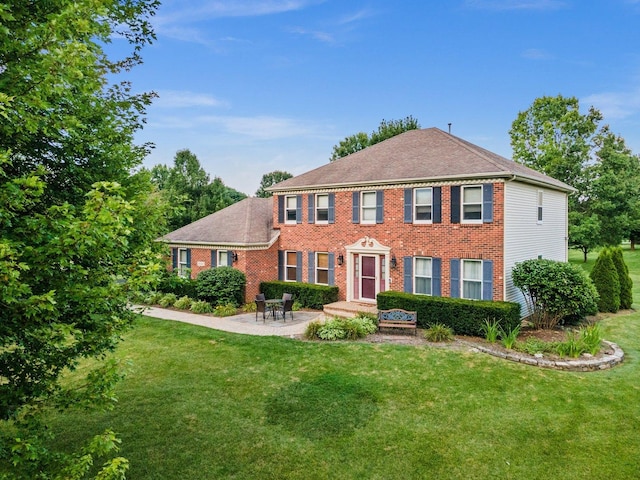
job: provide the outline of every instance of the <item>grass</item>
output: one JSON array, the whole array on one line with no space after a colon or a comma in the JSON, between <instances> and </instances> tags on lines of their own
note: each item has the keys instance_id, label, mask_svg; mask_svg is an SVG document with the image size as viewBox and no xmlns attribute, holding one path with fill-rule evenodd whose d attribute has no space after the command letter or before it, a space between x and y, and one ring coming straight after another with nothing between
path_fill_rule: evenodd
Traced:
<instances>
[{"instance_id":1,"label":"grass","mask_svg":"<svg viewBox=\"0 0 640 480\"><path fill-rule=\"evenodd\" d=\"M427 478L450 479L545 479L560 476L567 479L636 479L640 468L640 429L636 428L640 420L640 313L609 318L602 322L603 336L625 349L625 363L609 371L574 373L545 370L505 361L484 354L433 347L413 347L387 344L302 342L288 339L237 335L194 326L142 317L116 353L119 357L132 359L135 369L119 387L119 403L115 411L104 413L70 412L55 419L59 445L72 448L89 435L111 426L123 440L121 454L132 462L128 479L386 479ZM624 251L632 271L640 273L640 253ZM635 302L640 297L639 278L634 285Z\"/></svg>"}]
</instances>

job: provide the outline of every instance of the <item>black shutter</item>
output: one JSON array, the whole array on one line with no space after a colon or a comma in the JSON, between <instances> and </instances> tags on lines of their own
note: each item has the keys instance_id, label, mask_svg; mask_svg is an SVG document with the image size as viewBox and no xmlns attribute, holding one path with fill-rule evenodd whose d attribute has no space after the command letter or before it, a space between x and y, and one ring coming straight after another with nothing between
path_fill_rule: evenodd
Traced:
<instances>
[{"instance_id":1,"label":"black shutter","mask_svg":"<svg viewBox=\"0 0 640 480\"><path fill-rule=\"evenodd\" d=\"M186 258L187 264L187 268L191 268L191 249L187 248L189 249L186 249L186 254L187 260Z\"/></svg>"},{"instance_id":2,"label":"black shutter","mask_svg":"<svg viewBox=\"0 0 640 480\"><path fill-rule=\"evenodd\" d=\"M451 223L460 223L461 204L460 193L460 186L451 186Z\"/></svg>"},{"instance_id":3,"label":"black shutter","mask_svg":"<svg viewBox=\"0 0 640 480\"><path fill-rule=\"evenodd\" d=\"M281 195L277 197L278 203L278 223L284 223L284 206L285 196Z\"/></svg>"},{"instance_id":4,"label":"black shutter","mask_svg":"<svg viewBox=\"0 0 640 480\"><path fill-rule=\"evenodd\" d=\"M174 270L177 269L178 265L178 248L172 248L172 265Z\"/></svg>"},{"instance_id":5,"label":"black shutter","mask_svg":"<svg viewBox=\"0 0 640 480\"><path fill-rule=\"evenodd\" d=\"M432 296L436 296L440 297L442 295L441 290L441 258L432 258Z\"/></svg>"},{"instance_id":6,"label":"black shutter","mask_svg":"<svg viewBox=\"0 0 640 480\"><path fill-rule=\"evenodd\" d=\"M413 223L413 189L407 187L404 191L404 223Z\"/></svg>"},{"instance_id":7,"label":"black shutter","mask_svg":"<svg viewBox=\"0 0 640 480\"><path fill-rule=\"evenodd\" d=\"M335 284L335 254L333 253L329 253L328 256L328 284L332 286L333 285Z\"/></svg>"},{"instance_id":8,"label":"black shutter","mask_svg":"<svg viewBox=\"0 0 640 480\"><path fill-rule=\"evenodd\" d=\"M460 298L460 259L450 259L450 298Z\"/></svg>"},{"instance_id":9,"label":"black shutter","mask_svg":"<svg viewBox=\"0 0 640 480\"><path fill-rule=\"evenodd\" d=\"M360 192L353 192L352 197L352 223L356 224L360 223L359 216L360 218Z\"/></svg>"},{"instance_id":10,"label":"black shutter","mask_svg":"<svg viewBox=\"0 0 640 480\"><path fill-rule=\"evenodd\" d=\"M300 224L301 222L302 224L302 195L297 195L296 198L296 223Z\"/></svg>"},{"instance_id":11,"label":"black shutter","mask_svg":"<svg viewBox=\"0 0 640 480\"><path fill-rule=\"evenodd\" d=\"M211 250L211 268L213 268L217 267L217 250Z\"/></svg>"},{"instance_id":12,"label":"black shutter","mask_svg":"<svg viewBox=\"0 0 640 480\"><path fill-rule=\"evenodd\" d=\"M308 251L308 283L313 284L315 283L315 252L310 251L309 253Z\"/></svg>"},{"instance_id":13,"label":"black shutter","mask_svg":"<svg viewBox=\"0 0 640 480\"><path fill-rule=\"evenodd\" d=\"M485 300L493 300L493 261L489 260L484 260L482 263L483 268L482 299Z\"/></svg>"},{"instance_id":14,"label":"black shutter","mask_svg":"<svg viewBox=\"0 0 640 480\"><path fill-rule=\"evenodd\" d=\"M441 187L433 187L432 192L432 205L433 209L432 216L432 223L442 223L442 198Z\"/></svg>"},{"instance_id":15,"label":"black shutter","mask_svg":"<svg viewBox=\"0 0 640 480\"><path fill-rule=\"evenodd\" d=\"M315 219L314 203L315 197L314 199L314 194L308 194L308 223L314 223Z\"/></svg>"},{"instance_id":16,"label":"black shutter","mask_svg":"<svg viewBox=\"0 0 640 480\"><path fill-rule=\"evenodd\" d=\"M378 224L382 224L384 220L383 216L384 204L384 191L379 189L376 193L376 223Z\"/></svg>"},{"instance_id":17,"label":"black shutter","mask_svg":"<svg viewBox=\"0 0 640 480\"><path fill-rule=\"evenodd\" d=\"M285 252L279 249L278 254L278 280L280 281L284 281L285 277L284 272L285 265L284 264L284 258Z\"/></svg>"},{"instance_id":18,"label":"black shutter","mask_svg":"<svg viewBox=\"0 0 640 480\"><path fill-rule=\"evenodd\" d=\"M493 184L483 184L483 209L482 211L483 223L493 223Z\"/></svg>"},{"instance_id":19,"label":"black shutter","mask_svg":"<svg viewBox=\"0 0 640 480\"><path fill-rule=\"evenodd\" d=\"M403 259L403 264L404 292L409 293L413 293L413 257L409 256L405 256Z\"/></svg>"},{"instance_id":20,"label":"black shutter","mask_svg":"<svg viewBox=\"0 0 640 480\"><path fill-rule=\"evenodd\" d=\"M302 282L302 252L298 250L296 257L296 281L298 282Z\"/></svg>"},{"instance_id":21,"label":"black shutter","mask_svg":"<svg viewBox=\"0 0 640 480\"><path fill-rule=\"evenodd\" d=\"M329 194L328 203L328 223L331 224L335 223L335 196L334 192Z\"/></svg>"}]
</instances>

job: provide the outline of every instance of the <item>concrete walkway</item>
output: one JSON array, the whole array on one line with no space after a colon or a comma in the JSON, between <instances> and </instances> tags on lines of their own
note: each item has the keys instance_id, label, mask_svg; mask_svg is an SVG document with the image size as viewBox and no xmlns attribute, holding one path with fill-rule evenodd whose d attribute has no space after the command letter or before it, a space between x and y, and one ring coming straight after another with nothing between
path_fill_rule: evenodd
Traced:
<instances>
[{"instance_id":1,"label":"concrete walkway","mask_svg":"<svg viewBox=\"0 0 640 480\"><path fill-rule=\"evenodd\" d=\"M308 324L314 320L324 318L323 312L293 311L293 321L288 314L287 321L268 319L263 323L260 313L256 322L256 313L248 313L225 317L215 317L208 315L195 314L190 312L137 305L133 305L134 310L147 316L155 318L182 322L234 333L264 336L282 336L291 337L303 334Z\"/></svg>"}]
</instances>

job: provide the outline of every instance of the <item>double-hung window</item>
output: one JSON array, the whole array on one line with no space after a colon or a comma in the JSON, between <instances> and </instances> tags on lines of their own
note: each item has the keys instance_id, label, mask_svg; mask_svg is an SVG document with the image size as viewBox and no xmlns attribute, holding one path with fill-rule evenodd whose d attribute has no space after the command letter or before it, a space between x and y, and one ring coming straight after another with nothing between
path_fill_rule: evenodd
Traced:
<instances>
[{"instance_id":1,"label":"double-hung window","mask_svg":"<svg viewBox=\"0 0 640 480\"><path fill-rule=\"evenodd\" d=\"M285 281L293 281L293 282L297 281L297 267L298 269L297 260L297 251L285 251Z\"/></svg>"},{"instance_id":2,"label":"double-hung window","mask_svg":"<svg viewBox=\"0 0 640 480\"><path fill-rule=\"evenodd\" d=\"M188 254L188 250L181 247L178 251L178 275L181 277L185 277L188 275L189 263Z\"/></svg>"},{"instance_id":3,"label":"double-hung window","mask_svg":"<svg viewBox=\"0 0 640 480\"><path fill-rule=\"evenodd\" d=\"M537 223L542 223L543 219L543 191L538 191L537 194Z\"/></svg>"},{"instance_id":4,"label":"double-hung window","mask_svg":"<svg viewBox=\"0 0 640 480\"><path fill-rule=\"evenodd\" d=\"M226 250L218 250L217 255L217 266L219 267L226 266L230 266L231 264L230 257L229 259L230 252Z\"/></svg>"},{"instance_id":5,"label":"double-hung window","mask_svg":"<svg viewBox=\"0 0 640 480\"><path fill-rule=\"evenodd\" d=\"M432 188L416 188L414 191L414 223L422 223L427 222L431 224L432 218L433 193Z\"/></svg>"},{"instance_id":6,"label":"double-hung window","mask_svg":"<svg viewBox=\"0 0 640 480\"><path fill-rule=\"evenodd\" d=\"M432 259L423 257L414 257L414 294L432 295Z\"/></svg>"},{"instance_id":7,"label":"double-hung window","mask_svg":"<svg viewBox=\"0 0 640 480\"><path fill-rule=\"evenodd\" d=\"M318 252L316 255L315 265L316 263L315 282L316 284L329 285L329 253L322 253Z\"/></svg>"},{"instance_id":8,"label":"double-hung window","mask_svg":"<svg viewBox=\"0 0 640 480\"><path fill-rule=\"evenodd\" d=\"M315 215L316 223L328 223L329 217L329 194L316 194L316 204Z\"/></svg>"},{"instance_id":9,"label":"double-hung window","mask_svg":"<svg viewBox=\"0 0 640 480\"><path fill-rule=\"evenodd\" d=\"M469 299L473 299L482 300L482 283L483 277L482 260L462 260L462 298Z\"/></svg>"},{"instance_id":10,"label":"double-hung window","mask_svg":"<svg viewBox=\"0 0 640 480\"><path fill-rule=\"evenodd\" d=\"M482 222L482 217L483 191L482 186L478 185L479 186L462 186L462 221L471 223Z\"/></svg>"},{"instance_id":11,"label":"double-hung window","mask_svg":"<svg viewBox=\"0 0 640 480\"><path fill-rule=\"evenodd\" d=\"M361 224L376 224L376 207L377 195L375 191L369 192L362 192L361 201Z\"/></svg>"},{"instance_id":12,"label":"double-hung window","mask_svg":"<svg viewBox=\"0 0 640 480\"><path fill-rule=\"evenodd\" d=\"M285 223L297 223L297 196L285 196Z\"/></svg>"}]
</instances>

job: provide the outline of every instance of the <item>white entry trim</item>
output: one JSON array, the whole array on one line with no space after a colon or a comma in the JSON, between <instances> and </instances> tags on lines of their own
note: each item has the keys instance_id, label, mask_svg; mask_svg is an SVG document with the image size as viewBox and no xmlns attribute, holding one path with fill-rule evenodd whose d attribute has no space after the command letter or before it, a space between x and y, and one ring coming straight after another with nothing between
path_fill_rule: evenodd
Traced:
<instances>
[{"instance_id":1,"label":"white entry trim","mask_svg":"<svg viewBox=\"0 0 640 480\"><path fill-rule=\"evenodd\" d=\"M365 236L354 243L350 245L345 246L346 253L347 279L347 301L362 301L364 300L354 298L355 293L353 286L353 280L355 272L354 254L385 256L386 271L384 280L385 290L389 290L390 280L390 256L391 248L383 245L375 239ZM376 279L376 292L379 287L379 283ZM378 267L377 269L377 275L379 275Z\"/></svg>"}]
</instances>

